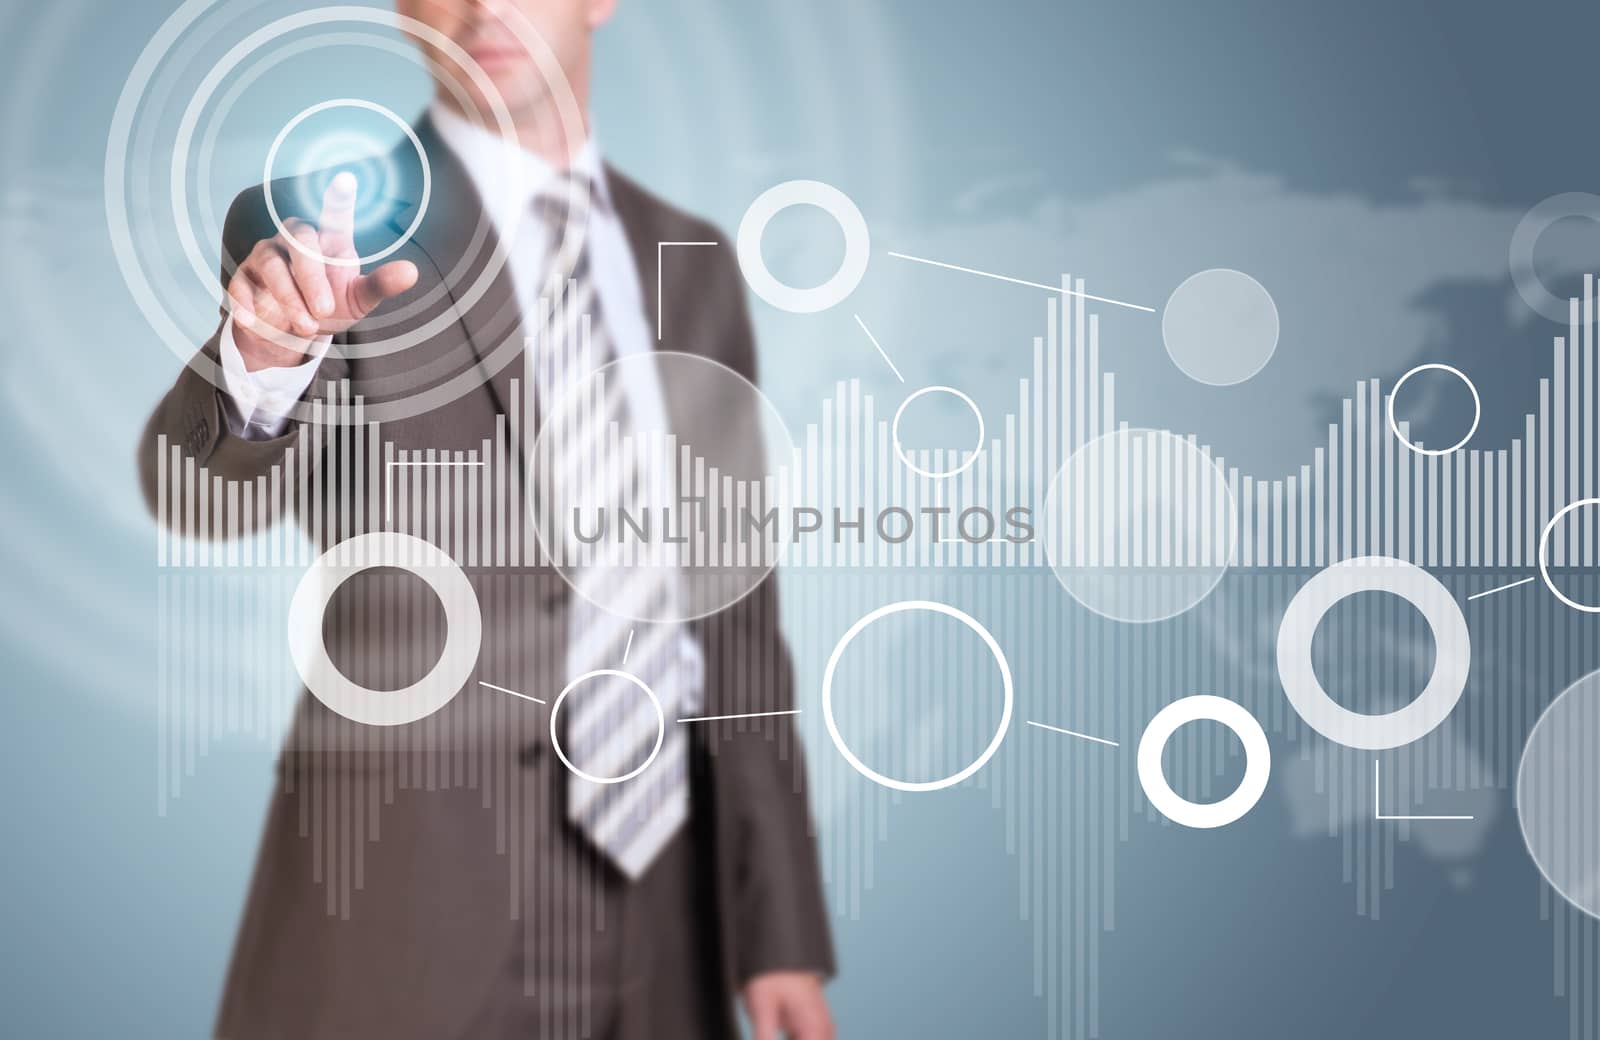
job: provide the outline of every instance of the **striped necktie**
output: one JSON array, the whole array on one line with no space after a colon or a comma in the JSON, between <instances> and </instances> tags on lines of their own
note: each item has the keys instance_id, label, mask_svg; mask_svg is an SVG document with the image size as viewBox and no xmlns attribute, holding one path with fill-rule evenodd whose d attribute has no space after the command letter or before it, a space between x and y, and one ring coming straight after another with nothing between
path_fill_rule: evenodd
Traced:
<instances>
[{"instance_id":1,"label":"striped necktie","mask_svg":"<svg viewBox=\"0 0 1600 1040\"><path fill-rule=\"evenodd\" d=\"M567 643L568 694L554 705L560 749L569 767L568 816L625 875L637 879L684 823L688 813L688 740L676 719L696 679L681 652L682 626L672 622L638 622L630 618L672 617L677 572L638 557L653 550L608 537L591 544L579 544L572 526L556 523L559 544L549 545L573 585ZM572 184L570 171L539 195L533 206L550 231L551 245L545 266L552 318L537 340L535 383L549 423L552 403L560 402L559 427L542 435L534 472L540 494L550 496L554 517L568 517L575 503L589 516L602 508L615 522L621 511L639 512L642 498L664 478L658 467L638 465L638 456L626 450L632 426L626 389L615 368L592 380L591 374L616 358L589 264L588 214L574 209L594 198L591 184ZM580 405L567 395L582 386Z\"/></svg>"}]
</instances>

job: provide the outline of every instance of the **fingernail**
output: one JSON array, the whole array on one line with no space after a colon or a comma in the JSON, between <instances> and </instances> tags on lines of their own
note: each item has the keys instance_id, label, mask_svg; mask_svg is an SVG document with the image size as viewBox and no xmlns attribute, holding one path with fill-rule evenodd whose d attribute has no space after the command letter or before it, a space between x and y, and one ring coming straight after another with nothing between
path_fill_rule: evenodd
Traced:
<instances>
[{"instance_id":1,"label":"fingernail","mask_svg":"<svg viewBox=\"0 0 1600 1040\"><path fill-rule=\"evenodd\" d=\"M317 298L316 305L320 313L325 315L332 312L333 307L332 302L330 297L324 295Z\"/></svg>"},{"instance_id":2,"label":"fingernail","mask_svg":"<svg viewBox=\"0 0 1600 1040\"><path fill-rule=\"evenodd\" d=\"M296 321L296 329L304 335L308 335L315 331L317 327L316 323L306 318L301 318Z\"/></svg>"}]
</instances>

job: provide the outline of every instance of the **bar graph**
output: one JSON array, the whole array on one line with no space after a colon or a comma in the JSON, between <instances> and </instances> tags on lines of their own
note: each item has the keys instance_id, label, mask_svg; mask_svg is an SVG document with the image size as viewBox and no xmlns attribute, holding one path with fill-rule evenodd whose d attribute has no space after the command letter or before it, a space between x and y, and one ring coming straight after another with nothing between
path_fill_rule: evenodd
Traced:
<instances>
[{"instance_id":1,"label":"bar graph","mask_svg":"<svg viewBox=\"0 0 1600 1040\"><path fill-rule=\"evenodd\" d=\"M889 419L895 408L863 391L860 379L842 379L790 446L769 444L769 473L746 488L700 458L682 460L678 488L712 488L721 505L767 503L788 518L808 510L785 544L767 544L790 567L1039 567L1047 564L1042 540L956 526L961 510L1037 512L1062 463L1095 438L1131 430L1117 409L1117 378L1102 354L1098 320L1079 295L1063 294L1047 303L1045 336L1034 338L1031 369L1017 380L1015 407L987 427L995 431L973 461L948 479L926 475L960 468L971 449L916 449L900 454ZM1600 443L1596 439L1595 285L1591 276L1571 306L1568 334L1553 338L1549 373L1538 380L1537 406L1510 443L1435 455L1409 450L1410 423L1388 427L1385 389L1377 378L1355 384L1311 458L1284 476L1249 474L1195 437L1174 431L1223 474L1236 512L1237 543L1232 566L1249 569L1318 568L1353 556L1383 555L1434 568L1530 568L1537 565L1540 536L1550 518L1573 501L1593 497L1600 482ZM347 383L330 386L298 442L270 472L249 482L227 481L200 466L176 444L160 444L159 567L304 567L319 550L362 530L393 529L435 542L466 567L522 567L539 564L539 547L528 526L525 482L535 439L527 373L512 382L512 406L470 451L396 450ZM1194 515L1159 536L1128 538L1129 553L1114 560L1088 556L1074 563L1119 566L1210 566L1214 539L1177 537L1179 529L1215 520L1215 505L1191 495L1194 475L1165 456L1131 463L1167 500L1189 503ZM1547 564L1554 567L1593 567L1597 551L1595 510L1578 510L1549 541ZM903 537L900 522L879 522L885 509L951 515ZM272 521L290 511L298 513L309 537ZM671 444L633 450L613 442L612 450L672 456Z\"/></svg>"}]
</instances>

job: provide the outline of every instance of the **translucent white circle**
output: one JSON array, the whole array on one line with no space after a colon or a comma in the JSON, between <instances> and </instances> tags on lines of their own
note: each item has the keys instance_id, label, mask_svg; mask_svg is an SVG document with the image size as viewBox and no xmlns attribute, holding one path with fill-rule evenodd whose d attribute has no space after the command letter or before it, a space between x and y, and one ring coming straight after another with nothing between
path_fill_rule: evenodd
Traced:
<instances>
[{"instance_id":1,"label":"translucent white circle","mask_svg":"<svg viewBox=\"0 0 1600 1040\"><path fill-rule=\"evenodd\" d=\"M1543 528L1539 539L1537 560L1540 577L1551 593L1566 606L1587 613L1600 613L1600 605L1583 603L1570 598L1558 588L1550 578L1548 567L1548 544L1558 523L1569 514L1582 507L1600 507L1600 497L1577 500L1568 504L1555 513Z\"/></svg>"},{"instance_id":2,"label":"translucent white circle","mask_svg":"<svg viewBox=\"0 0 1600 1040\"><path fill-rule=\"evenodd\" d=\"M1387 420L1390 431L1399 442L1413 452L1427 456L1441 456L1451 454L1469 442L1478 427L1481 415L1481 401L1476 387L1466 375L1455 367L1442 363L1428 363L1414 367L1401 376L1392 387L1387 401ZM1473 419L1467 432L1454 444L1449 447L1440 449L1427 449L1415 444L1401 434L1395 416L1395 400L1405 382L1418 373L1426 370L1440 370L1455 375L1466 385L1472 397L1474 408Z\"/></svg>"},{"instance_id":3,"label":"translucent white circle","mask_svg":"<svg viewBox=\"0 0 1600 1040\"><path fill-rule=\"evenodd\" d=\"M544 415L529 458L528 510L541 556L581 598L616 616L644 622L688 622L727 608L749 594L775 567L786 547L785 474L793 473L794 445L778 411L755 385L728 367L703 356L666 350L625 355L589 373L577 359L553 364ZM618 403L626 409L626 427L618 421Z\"/></svg>"},{"instance_id":4,"label":"translucent white circle","mask_svg":"<svg viewBox=\"0 0 1600 1040\"><path fill-rule=\"evenodd\" d=\"M1509 255L1510 271L1519 295L1534 311L1551 320L1565 324L1569 318L1569 301L1564 297L1558 297L1547 289L1539 277L1533 260L1538 238L1554 223L1570 217L1579 217L1600 223L1600 195L1584 192L1567 192L1548 197L1529 209L1516 226L1510 240Z\"/></svg>"},{"instance_id":5,"label":"translucent white circle","mask_svg":"<svg viewBox=\"0 0 1600 1040\"><path fill-rule=\"evenodd\" d=\"M737 233L737 257L746 281L757 295L772 305L793 313L814 313L834 306L850 295L864 276L870 256L870 237L867 225L858 208L843 192L829 184L813 180L791 180L768 189L754 200L744 214ZM781 211L794 205L812 205L828 213L839 225L844 235L845 247L844 255L836 272L821 285L809 288L797 288L783 283L771 274L762 255L761 242L768 223Z\"/></svg>"},{"instance_id":6,"label":"translucent white circle","mask_svg":"<svg viewBox=\"0 0 1600 1040\"><path fill-rule=\"evenodd\" d=\"M1519 763L1516 785L1516 807L1521 832L1530 855L1543 878L1572 905L1591 916L1600 917L1600 670L1578 679L1548 706L1530 732Z\"/></svg>"},{"instance_id":7,"label":"translucent white circle","mask_svg":"<svg viewBox=\"0 0 1600 1040\"><path fill-rule=\"evenodd\" d=\"M602 784L620 783L636 777L652 764L662 748L665 730L665 718L663 708L655 692L638 677L628 672L611 669L599 669L583 673L572 680L560 691L550 708L550 736L552 747L561 762L573 774L591 783ZM653 749L638 766L626 773L615 777L601 777L586 772L572 763L565 754L559 739L557 716L566 696L578 685L591 679L605 677L621 679L637 687L648 697L657 714L658 730Z\"/></svg>"},{"instance_id":8,"label":"translucent white circle","mask_svg":"<svg viewBox=\"0 0 1600 1040\"><path fill-rule=\"evenodd\" d=\"M989 761L1002 743L1010 725L1014 699L1013 678L1006 658L998 643L985 627L965 612L943 603L933 601L909 600L892 603L875 609L856 621L840 639L830 654L822 681L822 702L825 726L838 751L857 772L884 787L905 792L921 792L938 790L958 784L973 775ZM907 781L889 777L870 768L847 746L837 725L832 704L833 679L844 651L867 626L884 617L906 611L928 611L953 618L978 634L993 655L1001 675L1004 699L1001 719L990 742L974 761L957 773L933 781Z\"/></svg>"},{"instance_id":9,"label":"translucent white circle","mask_svg":"<svg viewBox=\"0 0 1600 1040\"><path fill-rule=\"evenodd\" d=\"M301 111L288 121L275 137L267 152L263 174L263 198L271 220L284 239L294 249L326 265L356 267L376 262L394 253L410 241L421 224L431 199L432 185L431 166L421 141L413 128L390 109L378 103L358 98L336 98L317 103ZM400 129L412 145L419 159L422 179L420 197L416 205L416 213L409 225L395 241L370 255L353 257L329 257L307 246L289 233L277 209L270 186L273 182L273 168L278 151L290 133L307 118L333 108L354 108L373 112L386 118Z\"/></svg>"},{"instance_id":10,"label":"translucent white circle","mask_svg":"<svg viewBox=\"0 0 1600 1040\"><path fill-rule=\"evenodd\" d=\"M1271 768L1270 746L1261 725L1244 707L1228 699L1210 695L1194 695L1174 702L1161 709L1146 727L1137 750L1137 775L1146 797L1155 808L1174 823L1193 828L1207 829L1229 825L1247 814L1259 800L1267 786ZM1204 719L1224 725L1240 739L1244 749L1246 773L1233 793L1214 803L1194 803L1178 795L1167 782L1162 766L1163 751L1170 737L1184 724Z\"/></svg>"},{"instance_id":11,"label":"translucent white circle","mask_svg":"<svg viewBox=\"0 0 1600 1040\"><path fill-rule=\"evenodd\" d=\"M358 723L377 726L403 725L429 716L450 702L471 676L479 655L482 631L481 611L470 583L453 559L432 543L402 533L386 531L365 533L337 544L318 557L298 583L288 611L288 636L290 652L298 673L310 692L331 711ZM430 673L403 689L375 690L353 682L338 669L330 657L323 639L323 616L330 599L342 583L354 575L377 566L402 569L426 581L444 607L447 628L445 646Z\"/></svg>"},{"instance_id":12,"label":"translucent white circle","mask_svg":"<svg viewBox=\"0 0 1600 1040\"><path fill-rule=\"evenodd\" d=\"M1451 714L1465 688L1471 661L1470 633L1460 606L1448 589L1429 573L1403 560L1371 556L1347 559L1325 568L1305 583L1290 601L1280 624L1276 648L1279 675L1286 697L1304 722L1321 735L1346 747L1380 751L1408 744L1430 733ZM1333 606L1350 596L1368 591L1386 592L1402 598L1416 608L1430 628L1436 645L1434 670L1422 693L1402 708L1383 714L1364 714L1347 709L1332 699L1316 677L1311 646L1318 624Z\"/></svg>"},{"instance_id":13,"label":"translucent white circle","mask_svg":"<svg viewBox=\"0 0 1600 1040\"><path fill-rule=\"evenodd\" d=\"M1162 313L1162 334L1167 351L1180 370L1199 382L1219 386L1233 385L1249 379L1261 370L1275 353L1280 331L1279 315L1272 297L1256 279L1238 270L1217 267L1190 275L1171 293Z\"/></svg>"},{"instance_id":14,"label":"translucent white circle","mask_svg":"<svg viewBox=\"0 0 1600 1040\"><path fill-rule=\"evenodd\" d=\"M896 455L907 468L924 477L935 479L942 479L958 475L974 463L983 450L985 434L984 419L976 403L965 393L952 387L939 385L920 388L907 397L896 410L891 428L893 447ZM954 468L944 471L933 471L925 469L913 463L904 450L899 433L901 419L908 405L914 400L924 395L937 392L950 394L965 403L977 418L977 434L974 448L965 460Z\"/></svg>"},{"instance_id":15,"label":"translucent white circle","mask_svg":"<svg viewBox=\"0 0 1600 1040\"><path fill-rule=\"evenodd\" d=\"M1150 623L1174 617L1201 603L1218 584L1232 562L1237 540L1236 506L1225 474L1210 456L1189 440L1160 430L1124 429L1101 435L1076 450L1052 479L1042 515L1045 554L1058 581L1080 604L1102 616L1123 622Z\"/></svg>"}]
</instances>

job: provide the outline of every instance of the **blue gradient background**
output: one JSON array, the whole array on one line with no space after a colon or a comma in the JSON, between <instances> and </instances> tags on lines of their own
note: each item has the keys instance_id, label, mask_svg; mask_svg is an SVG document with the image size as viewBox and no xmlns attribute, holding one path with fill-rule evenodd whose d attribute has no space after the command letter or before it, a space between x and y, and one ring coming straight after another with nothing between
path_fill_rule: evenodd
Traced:
<instances>
[{"instance_id":1,"label":"blue gradient background","mask_svg":"<svg viewBox=\"0 0 1600 1040\"><path fill-rule=\"evenodd\" d=\"M1476 372L1490 444L1520 429L1557 329L1519 304L1505 270L1510 228L1545 195L1593 188L1600 159L1592 107L1600 8L1592 4L1282 3L628 2L599 40L595 107L605 152L660 193L730 229L756 193L790 176L829 180L853 196L874 230L873 267L849 306L804 319L757 305L765 383L793 427L811 419L836 380L857 377L888 400L900 392L849 317L861 312L911 381L959 384L994 415L1010 402L1044 315L1036 294L897 263L889 248L1050 282L1064 270L1090 279L1089 291L1158 306L1187 273L1219 265L1251 271L1274 293L1284 324L1278 357L1244 387L1200 392L1169 364L1150 316L1105 312L1101 333L1125 415L1201 435L1254 473L1276 476L1307 458L1354 381L1441 359ZM106 131L123 78L170 5L3 1L0 41L0 313L8 318L0 378L3 656L0 882L0 1033L29 1037L201 1037L212 1017L269 790L272 749L243 742L214 749L165 818L155 808L153 544L134 481L131 445L179 361L145 329L111 257L100 190ZM1467 886L1452 885L1410 845L1397 853L1406 881L1376 922L1355 916L1332 842L1294 838L1276 793L1239 825L1211 835L1140 824L1118 857L1118 928L1103 940L1103 1036L1565 1036L1569 1012L1552 994L1550 926L1538 920L1537 882L1505 790ZM1027 931L1017 922L1017 877L987 792L969 788L900 803L860 914L835 921L844 972L831 991L844 1036L1044 1036ZM837 254L837 231L802 214L774 222L767 252L779 274L821 277ZM290 98L240 105L216 205L248 181ZM422 108L425 85L388 62L339 68L310 98L360 92L405 113ZM1552 287L1576 292L1571 274L1600 255L1593 228L1560 225L1540 248ZM795 646L813 683L827 647L798 632ZM1423 403L1440 416L1436 444L1453 425L1445 402Z\"/></svg>"}]
</instances>

